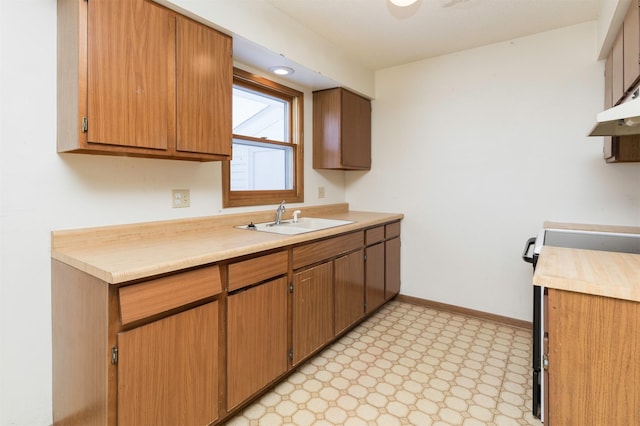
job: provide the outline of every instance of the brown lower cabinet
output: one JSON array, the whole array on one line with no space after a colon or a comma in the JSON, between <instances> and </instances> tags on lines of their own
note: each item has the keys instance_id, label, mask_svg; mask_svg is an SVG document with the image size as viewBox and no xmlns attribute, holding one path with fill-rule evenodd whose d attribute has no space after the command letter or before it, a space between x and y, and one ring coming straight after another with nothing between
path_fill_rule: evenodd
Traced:
<instances>
[{"instance_id":1,"label":"brown lower cabinet","mask_svg":"<svg viewBox=\"0 0 640 426\"><path fill-rule=\"evenodd\" d=\"M364 255L364 248L357 251L340 257L334 261L335 269L335 315L334 334L338 335L347 329L357 321L363 317L365 310L364 298L365 280Z\"/></svg>"},{"instance_id":2,"label":"brown lower cabinet","mask_svg":"<svg viewBox=\"0 0 640 426\"><path fill-rule=\"evenodd\" d=\"M218 302L214 301L206 304L121 333L117 334L118 360L117 370L118 382L118 425L145 425L172 426L182 424L206 425L218 419L218 383L211 379L219 376L218 361L218 349Z\"/></svg>"},{"instance_id":3,"label":"brown lower cabinet","mask_svg":"<svg viewBox=\"0 0 640 426\"><path fill-rule=\"evenodd\" d=\"M287 336L287 310L288 288L285 276L228 296L227 304L227 408L231 410L287 371L288 363Z\"/></svg>"},{"instance_id":4,"label":"brown lower cabinet","mask_svg":"<svg viewBox=\"0 0 640 426\"><path fill-rule=\"evenodd\" d=\"M624 300L548 288L548 295L545 307L548 320L548 416L545 420L545 425L640 425L640 389L638 385L640 381L640 340L637 336L640 329L640 303Z\"/></svg>"},{"instance_id":5,"label":"brown lower cabinet","mask_svg":"<svg viewBox=\"0 0 640 426\"><path fill-rule=\"evenodd\" d=\"M366 268L365 272L366 276L365 309L366 314L372 312L381 306L385 301L385 242L380 242L366 248L365 260Z\"/></svg>"},{"instance_id":6,"label":"brown lower cabinet","mask_svg":"<svg viewBox=\"0 0 640 426\"><path fill-rule=\"evenodd\" d=\"M110 284L57 260L52 260L53 415L54 425L210 425L224 422L311 356L333 341L399 292L400 276L400 225L400 221L225 261L150 279L119 284Z\"/></svg>"},{"instance_id":7,"label":"brown lower cabinet","mask_svg":"<svg viewBox=\"0 0 640 426\"><path fill-rule=\"evenodd\" d=\"M56 425L205 425L218 421L220 412L219 399L221 328L222 281L219 265L213 265L128 285L111 285L59 261L52 260L53 418Z\"/></svg>"},{"instance_id":8,"label":"brown lower cabinet","mask_svg":"<svg viewBox=\"0 0 640 426\"><path fill-rule=\"evenodd\" d=\"M398 294L400 290L400 237L395 237L385 242L385 300L388 300Z\"/></svg>"},{"instance_id":9,"label":"brown lower cabinet","mask_svg":"<svg viewBox=\"0 0 640 426\"><path fill-rule=\"evenodd\" d=\"M333 338L334 293L333 288L333 262L326 262L319 265L294 273L293 277L292 308L292 361L295 366Z\"/></svg>"}]
</instances>

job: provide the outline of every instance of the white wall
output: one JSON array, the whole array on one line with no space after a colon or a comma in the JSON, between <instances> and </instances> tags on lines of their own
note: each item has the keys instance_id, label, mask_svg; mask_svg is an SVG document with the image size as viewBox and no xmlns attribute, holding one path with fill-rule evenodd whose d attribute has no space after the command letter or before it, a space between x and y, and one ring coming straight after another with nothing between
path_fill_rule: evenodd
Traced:
<instances>
[{"instance_id":1,"label":"white wall","mask_svg":"<svg viewBox=\"0 0 640 426\"><path fill-rule=\"evenodd\" d=\"M531 267L519 258L527 238L535 235L545 220L591 223L640 225L640 164L607 165L601 158L602 138L585 137L603 104L603 64L596 62L596 22L584 24L379 71L376 75L376 98L373 104L373 164L370 173L347 173L347 198L352 209L405 212L402 233L402 293L529 321L531 317Z\"/></svg>"},{"instance_id":2,"label":"white wall","mask_svg":"<svg viewBox=\"0 0 640 426\"><path fill-rule=\"evenodd\" d=\"M50 230L211 215L250 209L222 210L220 164L66 154L57 155L56 147L56 2L52 0L3 0L0 4L0 61L0 217L0 425L45 425L51 423ZM311 155L305 157L305 206L344 202L344 172L316 172L311 167ZM305 92L305 152L311 152L312 95L303 88L295 87ZM189 188L191 192L191 208L171 209L171 192L172 188ZM326 198L317 199L317 186L325 186Z\"/></svg>"}]
</instances>

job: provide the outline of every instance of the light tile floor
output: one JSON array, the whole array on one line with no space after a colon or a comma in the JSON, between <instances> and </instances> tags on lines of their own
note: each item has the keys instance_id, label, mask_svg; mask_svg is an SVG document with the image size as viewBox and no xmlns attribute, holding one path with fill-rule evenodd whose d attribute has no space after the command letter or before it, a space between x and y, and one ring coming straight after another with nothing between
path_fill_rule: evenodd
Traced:
<instances>
[{"instance_id":1,"label":"light tile floor","mask_svg":"<svg viewBox=\"0 0 640 426\"><path fill-rule=\"evenodd\" d=\"M257 425L261 426L292 425L384 425L542 425L530 414L531 398L530 371L531 331L489 321L392 300L374 315L301 367L284 381L228 422L232 426Z\"/></svg>"}]
</instances>

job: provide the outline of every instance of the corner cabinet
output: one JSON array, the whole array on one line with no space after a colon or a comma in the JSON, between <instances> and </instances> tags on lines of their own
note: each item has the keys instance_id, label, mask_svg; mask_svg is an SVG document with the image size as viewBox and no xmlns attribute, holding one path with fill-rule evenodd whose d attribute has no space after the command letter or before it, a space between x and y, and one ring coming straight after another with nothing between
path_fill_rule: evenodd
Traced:
<instances>
[{"instance_id":1,"label":"corner cabinet","mask_svg":"<svg viewBox=\"0 0 640 426\"><path fill-rule=\"evenodd\" d=\"M366 230L365 283L365 312L369 313L374 311L387 301L399 294L400 288L400 222L398 221Z\"/></svg>"},{"instance_id":2,"label":"corner cabinet","mask_svg":"<svg viewBox=\"0 0 640 426\"><path fill-rule=\"evenodd\" d=\"M342 88L336 88L313 92L313 169L366 170L371 169L371 105L370 100Z\"/></svg>"},{"instance_id":3,"label":"corner cabinet","mask_svg":"<svg viewBox=\"0 0 640 426\"><path fill-rule=\"evenodd\" d=\"M400 222L396 222L385 225L385 300L389 300L399 294L401 285L401 269L400 271L401 261Z\"/></svg>"},{"instance_id":4,"label":"corner cabinet","mask_svg":"<svg viewBox=\"0 0 640 426\"><path fill-rule=\"evenodd\" d=\"M58 0L58 152L70 152L208 161L229 159L231 154L232 42L230 37L161 6L149 0Z\"/></svg>"}]
</instances>

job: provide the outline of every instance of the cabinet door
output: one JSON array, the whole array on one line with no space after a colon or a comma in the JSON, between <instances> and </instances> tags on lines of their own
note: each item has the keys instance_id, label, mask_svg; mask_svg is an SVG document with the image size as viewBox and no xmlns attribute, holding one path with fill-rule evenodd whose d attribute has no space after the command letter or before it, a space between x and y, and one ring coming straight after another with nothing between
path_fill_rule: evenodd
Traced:
<instances>
[{"instance_id":1,"label":"cabinet door","mask_svg":"<svg viewBox=\"0 0 640 426\"><path fill-rule=\"evenodd\" d=\"M330 89L313 92L313 167L319 169L366 170L370 169L371 159L371 105L369 100L341 88Z\"/></svg>"},{"instance_id":2,"label":"cabinet door","mask_svg":"<svg viewBox=\"0 0 640 426\"><path fill-rule=\"evenodd\" d=\"M607 58L605 64L605 70L604 75L605 79L604 90L604 109L612 108L613 104L612 93L612 88L613 58L613 52L611 52Z\"/></svg>"},{"instance_id":3,"label":"cabinet door","mask_svg":"<svg viewBox=\"0 0 640 426\"><path fill-rule=\"evenodd\" d=\"M612 98L614 106L620 101L624 94L624 82L623 49L623 31L620 31L615 39L612 51Z\"/></svg>"},{"instance_id":4,"label":"cabinet door","mask_svg":"<svg viewBox=\"0 0 640 426\"><path fill-rule=\"evenodd\" d=\"M287 340L287 304L288 288L286 279L283 277L232 295L228 296L227 331L227 409L230 410L254 394L286 371L288 359Z\"/></svg>"},{"instance_id":5,"label":"cabinet door","mask_svg":"<svg viewBox=\"0 0 640 426\"><path fill-rule=\"evenodd\" d=\"M171 426L180 424L197 425L206 425L218 419L218 302L212 302L125 332L118 333L118 425L162 425Z\"/></svg>"},{"instance_id":6,"label":"cabinet door","mask_svg":"<svg viewBox=\"0 0 640 426\"><path fill-rule=\"evenodd\" d=\"M362 317L364 313L364 254L362 249L353 253L338 258L334 260L335 276L335 334L338 334Z\"/></svg>"},{"instance_id":7,"label":"cabinet door","mask_svg":"<svg viewBox=\"0 0 640 426\"><path fill-rule=\"evenodd\" d=\"M371 312L384 303L385 297L385 247L384 243L380 243L366 248L366 309L367 313Z\"/></svg>"},{"instance_id":8,"label":"cabinet door","mask_svg":"<svg viewBox=\"0 0 640 426\"><path fill-rule=\"evenodd\" d=\"M313 168L318 169L340 169L341 157L340 139L341 129L340 93L339 89L332 89L315 92L313 94Z\"/></svg>"},{"instance_id":9,"label":"cabinet door","mask_svg":"<svg viewBox=\"0 0 640 426\"><path fill-rule=\"evenodd\" d=\"M88 86L87 90L88 106L88 142L113 145L164 150L175 145L175 18L169 11L148 1L136 0L90 0L88 7Z\"/></svg>"},{"instance_id":10,"label":"cabinet door","mask_svg":"<svg viewBox=\"0 0 640 426\"><path fill-rule=\"evenodd\" d=\"M637 1L632 1L624 20L623 27L624 61L623 59L624 69L624 90L627 91L633 88L634 84L640 73L640 9Z\"/></svg>"},{"instance_id":11,"label":"cabinet door","mask_svg":"<svg viewBox=\"0 0 640 426\"><path fill-rule=\"evenodd\" d=\"M191 152L224 155L231 156L232 132L232 116L231 112L232 92L232 79L231 38L205 26L178 15L177 25L177 150Z\"/></svg>"},{"instance_id":12,"label":"cabinet door","mask_svg":"<svg viewBox=\"0 0 640 426\"><path fill-rule=\"evenodd\" d=\"M549 364L548 368L549 388L549 415L544 424L561 425L640 425L640 411L637 404L640 399L640 364L637 359L640 352L640 340L637 333L640 328L640 303L630 301L559 290L549 289L547 309L549 320Z\"/></svg>"},{"instance_id":13,"label":"cabinet door","mask_svg":"<svg viewBox=\"0 0 640 426\"><path fill-rule=\"evenodd\" d=\"M332 339L334 335L333 317L334 313L333 270L333 262L326 263L295 273L293 279L293 318L292 323L293 355L293 363L296 364Z\"/></svg>"},{"instance_id":14,"label":"cabinet door","mask_svg":"<svg viewBox=\"0 0 640 426\"><path fill-rule=\"evenodd\" d=\"M400 289L400 239L399 237L393 238L385 242L385 299L390 299L399 293Z\"/></svg>"},{"instance_id":15,"label":"cabinet door","mask_svg":"<svg viewBox=\"0 0 640 426\"><path fill-rule=\"evenodd\" d=\"M359 169L369 169L371 165L371 105L369 100L343 89L342 91L342 132L341 136L342 144L342 163L344 167Z\"/></svg>"}]
</instances>

